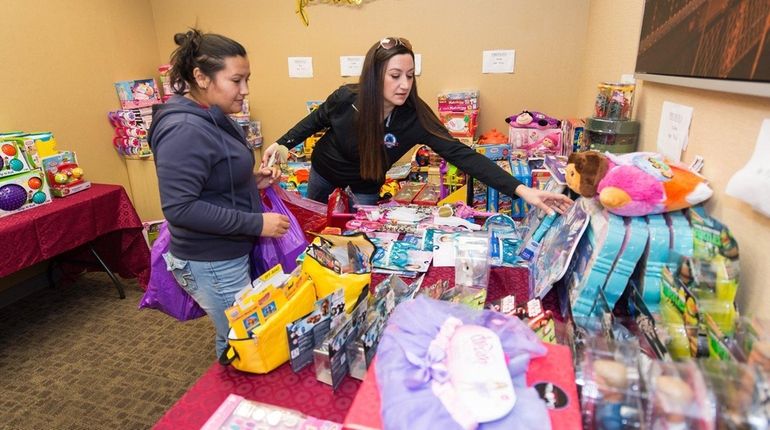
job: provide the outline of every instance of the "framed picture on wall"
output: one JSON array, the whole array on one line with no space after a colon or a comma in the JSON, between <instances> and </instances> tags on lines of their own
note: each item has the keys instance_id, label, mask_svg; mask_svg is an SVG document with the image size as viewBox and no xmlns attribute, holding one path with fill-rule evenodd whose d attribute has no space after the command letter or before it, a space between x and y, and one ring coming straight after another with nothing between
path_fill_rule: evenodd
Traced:
<instances>
[{"instance_id":1,"label":"framed picture on wall","mask_svg":"<svg viewBox=\"0 0 770 430\"><path fill-rule=\"evenodd\" d=\"M636 64L636 75L638 79L699 88L770 97L770 0L646 0Z\"/></svg>"}]
</instances>

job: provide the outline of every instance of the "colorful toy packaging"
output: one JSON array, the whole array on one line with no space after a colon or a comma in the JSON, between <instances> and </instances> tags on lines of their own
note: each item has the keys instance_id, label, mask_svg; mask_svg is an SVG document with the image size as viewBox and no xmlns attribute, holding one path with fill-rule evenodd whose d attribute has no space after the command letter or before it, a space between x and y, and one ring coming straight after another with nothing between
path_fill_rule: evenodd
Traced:
<instances>
[{"instance_id":1,"label":"colorful toy packaging","mask_svg":"<svg viewBox=\"0 0 770 430\"><path fill-rule=\"evenodd\" d=\"M6 137L0 137L0 177L4 177L26 172L34 169L37 165L29 154L28 149L24 143L25 137L14 137L8 136Z\"/></svg>"},{"instance_id":2,"label":"colorful toy packaging","mask_svg":"<svg viewBox=\"0 0 770 430\"><path fill-rule=\"evenodd\" d=\"M43 204L50 203L51 199L46 182L45 175L41 169L33 169L16 175L0 178L0 217L2 217L21 211L33 208Z\"/></svg>"},{"instance_id":3,"label":"colorful toy packaging","mask_svg":"<svg viewBox=\"0 0 770 430\"><path fill-rule=\"evenodd\" d=\"M91 183L83 178L83 169L78 165L75 153L71 151L62 151L54 155L46 157L41 160L42 165L47 175L48 182L52 195L56 197L64 197L84 190L90 188Z\"/></svg>"},{"instance_id":4,"label":"colorful toy packaging","mask_svg":"<svg viewBox=\"0 0 770 430\"><path fill-rule=\"evenodd\" d=\"M453 137L462 138L474 138L478 123L478 98L479 94L478 90L449 92L440 94L438 98L438 113L441 121Z\"/></svg>"},{"instance_id":5,"label":"colorful toy packaging","mask_svg":"<svg viewBox=\"0 0 770 430\"><path fill-rule=\"evenodd\" d=\"M127 158L145 158L151 156L152 152L147 141L147 137L151 124L152 116L152 110L148 107L143 108L124 109L108 112L108 119L113 127L115 132L113 139L113 145L119 154Z\"/></svg>"},{"instance_id":6,"label":"colorful toy packaging","mask_svg":"<svg viewBox=\"0 0 770 430\"><path fill-rule=\"evenodd\" d=\"M547 154L558 155L562 155L562 136L561 121L539 112L529 111L524 111L519 114L506 118L509 125L509 141L514 149L525 151L528 157L535 156L542 157Z\"/></svg>"},{"instance_id":7,"label":"colorful toy packaging","mask_svg":"<svg viewBox=\"0 0 770 430\"><path fill-rule=\"evenodd\" d=\"M155 79L140 79L138 80L121 81L114 83L122 109L127 109L147 107L161 102L160 94Z\"/></svg>"},{"instance_id":8,"label":"colorful toy packaging","mask_svg":"<svg viewBox=\"0 0 770 430\"><path fill-rule=\"evenodd\" d=\"M581 372L584 383L582 393L583 428L592 430L640 428L644 413L640 383L638 358L640 354L637 345L632 342L608 342L604 337L593 337L586 340L585 354L582 364Z\"/></svg>"}]
</instances>

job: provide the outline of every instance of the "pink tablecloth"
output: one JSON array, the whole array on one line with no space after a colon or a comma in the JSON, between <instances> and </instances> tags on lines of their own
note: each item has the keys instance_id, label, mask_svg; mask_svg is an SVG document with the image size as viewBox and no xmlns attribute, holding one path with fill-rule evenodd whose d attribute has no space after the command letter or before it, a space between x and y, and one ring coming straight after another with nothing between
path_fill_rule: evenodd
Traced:
<instances>
[{"instance_id":1,"label":"pink tablecloth","mask_svg":"<svg viewBox=\"0 0 770 430\"><path fill-rule=\"evenodd\" d=\"M287 363L267 375L249 374L215 363L206 372L155 425L154 429L199 429L231 392L249 399L289 408L320 418L340 422L344 420L359 387L360 381L347 377L335 393L329 386L317 381L311 365L295 375ZM528 270L519 268L496 268L491 271L490 280L489 299L494 300L506 294L517 294L517 301L524 301L528 290ZM442 279L448 279L452 284L454 279L454 268L430 268L425 281L428 285ZM374 275L372 280L373 284L385 278L381 275Z\"/></svg>"},{"instance_id":2,"label":"pink tablecloth","mask_svg":"<svg viewBox=\"0 0 770 430\"><path fill-rule=\"evenodd\" d=\"M150 271L150 253L142 234L142 224L123 187L117 185L93 184L91 188L64 198L55 198L52 203L0 218L0 270L0 278L48 259L62 256L68 259L95 262L89 250L83 245L91 244L112 270L125 278L137 278L142 287L146 288ZM74 267L81 270L85 267Z\"/></svg>"}]
</instances>

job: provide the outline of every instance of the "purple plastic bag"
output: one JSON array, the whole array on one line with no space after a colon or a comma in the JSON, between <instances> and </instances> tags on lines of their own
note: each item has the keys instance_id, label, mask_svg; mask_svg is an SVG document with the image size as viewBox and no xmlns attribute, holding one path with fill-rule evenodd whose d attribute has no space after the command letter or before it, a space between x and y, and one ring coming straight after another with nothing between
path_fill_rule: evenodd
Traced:
<instances>
[{"instance_id":1,"label":"purple plastic bag","mask_svg":"<svg viewBox=\"0 0 770 430\"><path fill-rule=\"evenodd\" d=\"M272 187L268 187L265 191L263 202L264 211L286 215L289 219L290 227L287 233L281 238L260 237L252 253L252 265L258 275L267 271L276 265L281 264L284 272L289 273L297 267L296 258L307 248L308 243L301 226L295 217Z\"/></svg>"},{"instance_id":2,"label":"purple plastic bag","mask_svg":"<svg viewBox=\"0 0 770 430\"><path fill-rule=\"evenodd\" d=\"M151 273L147 289L139 304L139 308L145 308L156 309L169 315L180 321L192 320L204 316L205 312L183 288L179 286L171 271L167 270L166 263L163 256L168 250L171 237L167 227L167 222L162 222L157 238L153 244L151 252Z\"/></svg>"}]
</instances>

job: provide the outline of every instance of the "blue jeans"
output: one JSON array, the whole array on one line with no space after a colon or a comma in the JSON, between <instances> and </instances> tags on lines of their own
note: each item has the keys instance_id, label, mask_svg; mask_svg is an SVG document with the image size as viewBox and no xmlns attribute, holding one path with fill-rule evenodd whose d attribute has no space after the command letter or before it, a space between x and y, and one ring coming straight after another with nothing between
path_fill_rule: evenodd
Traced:
<instances>
[{"instance_id":1,"label":"blue jeans","mask_svg":"<svg viewBox=\"0 0 770 430\"><path fill-rule=\"evenodd\" d=\"M236 293L251 283L249 257L248 255L230 260L220 261L195 261L178 259L169 252L163 255L168 268L173 274L178 283L206 312L213 321L216 331L216 353L218 358L226 348L229 329L229 323L224 310L233 305Z\"/></svg>"},{"instance_id":2,"label":"blue jeans","mask_svg":"<svg viewBox=\"0 0 770 430\"><path fill-rule=\"evenodd\" d=\"M326 204L330 195L336 187L311 168L309 175L307 193L307 198ZM353 211L353 204L370 205L376 205L379 199L379 195L375 193L354 193L354 197L358 200L350 202L350 210Z\"/></svg>"}]
</instances>

